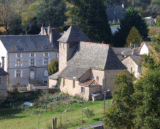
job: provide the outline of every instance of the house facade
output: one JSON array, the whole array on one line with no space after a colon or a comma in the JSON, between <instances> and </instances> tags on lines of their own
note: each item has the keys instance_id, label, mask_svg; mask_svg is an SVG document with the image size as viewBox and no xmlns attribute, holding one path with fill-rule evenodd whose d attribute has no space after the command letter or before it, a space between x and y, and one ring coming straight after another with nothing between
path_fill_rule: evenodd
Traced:
<instances>
[{"instance_id":1,"label":"house facade","mask_svg":"<svg viewBox=\"0 0 160 129\"><path fill-rule=\"evenodd\" d=\"M6 72L1 68L0 69L0 103L2 103L7 96L7 84L8 86L7 79L8 73Z\"/></svg>"},{"instance_id":2,"label":"house facade","mask_svg":"<svg viewBox=\"0 0 160 129\"><path fill-rule=\"evenodd\" d=\"M114 84L113 84L116 73L117 74L126 70L126 68L121 62L116 55L109 44L102 44L90 42L90 39L82 32L78 26L74 25L68 29L58 41L59 41L59 73L58 77L62 78L61 79L60 88L61 92L70 94L71 96L77 95L84 98L84 99L89 100L91 99L93 95L102 95L104 90L105 90L111 93L112 92L114 88ZM54 80L54 75L52 77Z\"/></svg>"},{"instance_id":3,"label":"house facade","mask_svg":"<svg viewBox=\"0 0 160 129\"><path fill-rule=\"evenodd\" d=\"M8 36L0 36L0 44L1 50L0 55L2 58L1 62L4 62L4 70L8 72L9 73L8 80L8 89L11 89L16 86L20 88L24 87L25 88L29 83L34 84L38 84L47 85L47 79L48 75L47 66L52 58L57 58L58 54L58 53L57 49L54 49L54 47L52 43L50 43L48 37L44 35L25 35L19 36L12 35Z\"/></svg>"}]
</instances>

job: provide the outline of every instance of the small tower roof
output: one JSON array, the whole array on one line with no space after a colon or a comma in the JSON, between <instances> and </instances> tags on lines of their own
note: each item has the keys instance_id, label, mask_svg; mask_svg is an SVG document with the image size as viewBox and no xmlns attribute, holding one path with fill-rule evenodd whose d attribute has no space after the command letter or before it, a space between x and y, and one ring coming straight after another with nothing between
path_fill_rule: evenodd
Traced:
<instances>
[{"instance_id":1,"label":"small tower roof","mask_svg":"<svg viewBox=\"0 0 160 129\"><path fill-rule=\"evenodd\" d=\"M60 39L57 40L60 42L69 42L67 43L71 42L75 42L86 41L90 41L90 40L84 33L77 25L73 25L71 26L70 26L68 30L65 32L64 33Z\"/></svg>"}]
</instances>

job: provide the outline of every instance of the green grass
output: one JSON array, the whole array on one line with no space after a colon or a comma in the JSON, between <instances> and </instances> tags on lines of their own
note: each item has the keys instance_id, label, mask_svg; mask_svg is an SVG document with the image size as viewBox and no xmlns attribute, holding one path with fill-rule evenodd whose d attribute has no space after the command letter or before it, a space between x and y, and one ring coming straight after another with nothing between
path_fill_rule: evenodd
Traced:
<instances>
[{"instance_id":1,"label":"green grass","mask_svg":"<svg viewBox=\"0 0 160 129\"><path fill-rule=\"evenodd\" d=\"M47 129L47 125L51 125L51 121L53 117L57 117L58 127L60 124L60 120L61 112L65 109L68 111L62 113L62 124L67 125L67 123L71 123L75 125L74 127L69 127L69 129L74 129L78 127L83 126L89 125L101 121L103 117L103 101L96 101L94 102L86 102L82 105L81 105L78 103L71 105L73 106L69 108L59 108L54 111L51 111L45 112L40 116L40 120L39 129ZM0 116L0 128L5 129L37 129L38 127L38 114L34 115L30 114L31 113L19 112L21 113L17 113L10 115L12 116ZM88 109L91 109L95 115L88 119L84 113L83 114L83 118L84 122L82 126L81 124L82 114L82 109L85 110L84 107L88 107ZM111 103L111 98L110 100L106 100L106 108L108 108L109 107Z\"/></svg>"}]
</instances>

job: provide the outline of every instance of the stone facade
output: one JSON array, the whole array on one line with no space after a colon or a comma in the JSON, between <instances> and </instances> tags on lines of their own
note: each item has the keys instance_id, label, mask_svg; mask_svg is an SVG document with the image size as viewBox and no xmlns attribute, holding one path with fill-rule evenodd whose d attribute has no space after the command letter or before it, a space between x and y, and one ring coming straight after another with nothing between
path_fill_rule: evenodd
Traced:
<instances>
[{"instance_id":1,"label":"stone facade","mask_svg":"<svg viewBox=\"0 0 160 129\"><path fill-rule=\"evenodd\" d=\"M57 53L55 52L50 51L46 52L32 52L14 53L8 53L9 60L8 69L7 67L9 74L9 86L11 87L15 85L17 85L26 86L29 82L31 79L31 71L33 71L34 75L33 79L34 79L43 84L46 84L47 86L47 75L45 75L45 70L47 70L47 66L53 58L57 58ZM21 75L18 75L17 70L19 70L20 74Z\"/></svg>"}]
</instances>

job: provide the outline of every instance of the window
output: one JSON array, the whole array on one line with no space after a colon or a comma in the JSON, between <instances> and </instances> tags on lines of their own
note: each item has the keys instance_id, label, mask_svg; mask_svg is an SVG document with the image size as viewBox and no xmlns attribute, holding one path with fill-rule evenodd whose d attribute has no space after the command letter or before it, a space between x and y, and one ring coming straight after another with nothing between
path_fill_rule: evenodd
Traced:
<instances>
[{"instance_id":1,"label":"window","mask_svg":"<svg viewBox=\"0 0 160 129\"><path fill-rule=\"evenodd\" d=\"M73 80L73 88L75 88L75 80Z\"/></svg>"},{"instance_id":2,"label":"window","mask_svg":"<svg viewBox=\"0 0 160 129\"><path fill-rule=\"evenodd\" d=\"M34 53L31 53L31 57L34 57Z\"/></svg>"},{"instance_id":3,"label":"window","mask_svg":"<svg viewBox=\"0 0 160 129\"><path fill-rule=\"evenodd\" d=\"M81 87L81 93L85 93L85 88L83 87Z\"/></svg>"},{"instance_id":4,"label":"window","mask_svg":"<svg viewBox=\"0 0 160 129\"><path fill-rule=\"evenodd\" d=\"M97 82L99 82L99 76L97 76L96 79Z\"/></svg>"},{"instance_id":5,"label":"window","mask_svg":"<svg viewBox=\"0 0 160 129\"><path fill-rule=\"evenodd\" d=\"M20 70L16 70L16 77L20 77Z\"/></svg>"},{"instance_id":6,"label":"window","mask_svg":"<svg viewBox=\"0 0 160 129\"><path fill-rule=\"evenodd\" d=\"M30 62L31 66L34 66L35 64L35 63L34 59L31 59Z\"/></svg>"},{"instance_id":7,"label":"window","mask_svg":"<svg viewBox=\"0 0 160 129\"><path fill-rule=\"evenodd\" d=\"M46 70L48 69L44 70L44 76L47 77L48 75L48 70Z\"/></svg>"},{"instance_id":8,"label":"window","mask_svg":"<svg viewBox=\"0 0 160 129\"><path fill-rule=\"evenodd\" d=\"M18 53L17 55L18 59L20 57L20 53Z\"/></svg>"},{"instance_id":9,"label":"window","mask_svg":"<svg viewBox=\"0 0 160 129\"><path fill-rule=\"evenodd\" d=\"M44 65L47 65L48 63L48 58L44 58Z\"/></svg>"},{"instance_id":10,"label":"window","mask_svg":"<svg viewBox=\"0 0 160 129\"><path fill-rule=\"evenodd\" d=\"M63 78L63 88L65 85L65 78Z\"/></svg>"},{"instance_id":11,"label":"window","mask_svg":"<svg viewBox=\"0 0 160 129\"><path fill-rule=\"evenodd\" d=\"M16 66L20 66L21 64L21 60L19 59L17 59L15 64Z\"/></svg>"},{"instance_id":12,"label":"window","mask_svg":"<svg viewBox=\"0 0 160 129\"><path fill-rule=\"evenodd\" d=\"M49 54L48 53L44 53L44 56L47 57L48 57Z\"/></svg>"},{"instance_id":13,"label":"window","mask_svg":"<svg viewBox=\"0 0 160 129\"><path fill-rule=\"evenodd\" d=\"M47 84L47 81L44 81L44 84Z\"/></svg>"}]
</instances>

